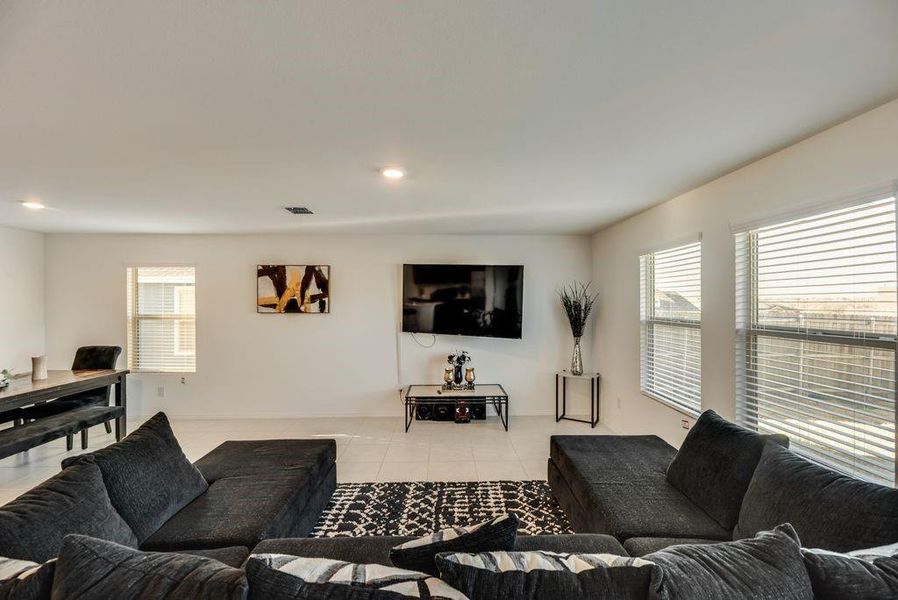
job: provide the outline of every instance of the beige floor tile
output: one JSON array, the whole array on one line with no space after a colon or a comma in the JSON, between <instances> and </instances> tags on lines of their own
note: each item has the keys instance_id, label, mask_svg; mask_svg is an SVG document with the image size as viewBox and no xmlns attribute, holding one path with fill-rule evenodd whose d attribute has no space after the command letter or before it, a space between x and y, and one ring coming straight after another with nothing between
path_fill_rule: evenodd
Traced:
<instances>
[{"instance_id":1,"label":"beige floor tile","mask_svg":"<svg viewBox=\"0 0 898 600\"><path fill-rule=\"evenodd\" d=\"M432 462L473 462L475 457L473 449L469 446L456 446L449 444L444 444L440 445L434 445L430 446L430 451L429 460Z\"/></svg>"},{"instance_id":2,"label":"beige floor tile","mask_svg":"<svg viewBox=\"0 0 898 600\"><path fill-rule=\"evenodd\" d=\"M430 453L430 446L422 444L399 444L394 442L388 446L384 459L384 463L409 462L428 462Z\"/></svg>"},{"instance_id":3,"label":"beige floor tile","mask_svg":"<svg viewBox=\"0 0 898 600\"><path fill-rule=\"evenodd\" d=\"M428 462L427 479L430 481L478 481L477 473L473 462Z\"/></svg>"},{"instance_id":4,"label":"beige floor tile","mask_svg":"<svg viewBox=\"0 0 898 600\"><path fill-rule=\"evenodd\" d=\"M549 446L548 442L538 442L540 443L520 444L514 444L514 450L519 460L524 460L545 459L549 457Z\"/></svg>"},{"instance_id":5,"label":"beige floor tile","mask_svg":"<svg viewBox=\"0 0 898 600\"><path fill-rule=\"evenodd\" d=\"M538 480L547 480L547 460L522 460L521 462L527 479Z\"/></svg>"},{"instance_id":6,"label":"beige floor tile","mask_svg":"<svg viewBox=\"0 0 898 600\"><path fill-rule=\"evenodd\" d=\"M472 450L476 461L489 461L493 462L504 461L513 461L520 460L514 448L510 443L506 445L492 445L472 446Z\"/></svg>"},{"instance_id":7,"label":"beige floor tile","mask_svg":"<svg viewBox=\"0 0 898 600\"><path fill-rule=\"evenodd\" d=\"M526 479L525 471L519 460L512 461L484 462L478 461L475 463L478 480L483 481L512 480L521 480Z\"/></svg>"},{"instance_id":8,"label":"beige floor tile","mask_svg":"<svg viewBox=\"0 0 898 600\"><path fill-rule=\"evenodd\" d=\"M383 462L386 453L389 446L386 444L373 444L357 443L354 441L348 445L346 449L341 456L341 461L352 462L370 462L379 463Z\"/></svg>"},{"instance_id":9,"label":"beige floor tile","mask_svg":"<svg viewBox=\"0 0 898 600\"><path fill-rule=\"evenodd\" d=\"M385 462L382 465L377 477L377 481L382 482L421 481L426 481L428 474L428 463L424 462L394 462L396 463Z\"/></svg>"},{"instance_id":10,"label":"beige floor tile","mask_svg":"<svg viewBox=\"0 0 898 600\"><path fill-rule=\"evenodd\" d=\"M376 481L381 467L381 463L375 462L362 463L354 462L338 462L336 466L337 470L337 483L365 482L372 482Z\"/></svg>"}]
</instances>

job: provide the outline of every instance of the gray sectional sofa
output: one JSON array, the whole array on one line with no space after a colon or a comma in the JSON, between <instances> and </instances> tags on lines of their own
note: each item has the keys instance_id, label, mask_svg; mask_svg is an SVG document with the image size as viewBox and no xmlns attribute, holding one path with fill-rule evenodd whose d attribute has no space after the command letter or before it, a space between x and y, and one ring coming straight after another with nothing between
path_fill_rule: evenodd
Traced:
<instances>
[{"instance_id":1,"label":"gray sectional sofa","mask_svg":"<svg viewBox=\"0 0 898 600\"><path fill-rule=\"evenodd\" d=\"M791 523L805 546L843 552L898 542L898 490L855 479L813 463L787 449L788 440L781 436L763 436L727 421L707 410L696 422L679 451L656 436L552 436L547 476L554 494L568 516L576 533L608 534L620 541L631 556L641 556L679 543L705 544L747 538L782 523Z\"/></svg>"},{"instance_id":2,"label":"gray sectional sofa","mask_svg":"<svg viewBox=\"0 0 898 600\"><path fill-rule=\"evenodd\" d=\"M520 558L495 558L492 546L462 551L489 553L482 564L453 562L434 549L439 576L473 599L605 598L642 600L790 598L795 600L898 597L898 553L878 547L898 542L898 490L848 477L807 461L786 448L785 438L758 436L709 412L702 415L678 452L655 436L556 436L551 439L550 482L578 534L517 537L500 550L539 551ZM11 600L138 598L269 600L375 598L373 588L298 582L296 577L366 571L350 563L391 566L391 551L413 537L306 538L335 488L335 441L329 440L227 441L192 465L183 454L163 413L158 414L118 444L64 462L64 471L0 509L1 598ZM874 554L864 558L805 549L822 548L839 553L861 548ZM437 543L455 538L436 534ZM416 579L417 591L430 585ZM399 577L386 573L385 585ZM567 560L566 554L592 555ZM319 559L346 562L322 564Z\"/></svg>"},{"instance_id":3,"label":"gray sectional sofa","mask_svg":"<svg viewBox=\"0 0 898 600\"><path fill-rule=\"evenodd\" d=\"M122 441L95 452L64 460L62 472L0 509L0 556L43 562L56 556L65 534L90 535L144 550L181 552L212 557L238 567L254 547L264 539L308 535L336 487L336 444L334 440L226 441L193 464L186 459L163 413L159 413Z\"/></svg>"}]
</instances>

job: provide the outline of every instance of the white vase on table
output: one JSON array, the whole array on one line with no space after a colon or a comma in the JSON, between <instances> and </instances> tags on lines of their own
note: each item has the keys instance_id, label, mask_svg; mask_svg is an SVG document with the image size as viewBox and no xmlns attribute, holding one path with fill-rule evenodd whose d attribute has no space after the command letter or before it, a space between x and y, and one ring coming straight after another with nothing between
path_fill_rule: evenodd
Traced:
<instances>
[{"instance_id":1,"label":"white vase on table","mask_svg":"<svg viewBox=\"0 0 898 600\"><path fill-rule=\"evenodd\" d=\"M38 381L48 379L47 364L47 357L43 355L41 356L32 357L32 381Z\"/></svg>"}]
</instances>

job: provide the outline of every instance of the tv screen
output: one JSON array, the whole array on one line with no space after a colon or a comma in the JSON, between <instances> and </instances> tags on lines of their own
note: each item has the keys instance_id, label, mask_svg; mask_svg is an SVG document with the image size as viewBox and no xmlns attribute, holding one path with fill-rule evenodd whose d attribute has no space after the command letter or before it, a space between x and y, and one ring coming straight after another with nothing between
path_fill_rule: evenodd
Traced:
<instances>
[{"instance_id":1,"label":"tv screen","mask_svg":"<svg viewBox=\"0 0 898 600\"><path fill-rule=\"evenodd\" d=\"M403 301L402 332L509 338L522 338L523 265L476 265L408 264L403 266Z\"/></svg>"}]
</instances>

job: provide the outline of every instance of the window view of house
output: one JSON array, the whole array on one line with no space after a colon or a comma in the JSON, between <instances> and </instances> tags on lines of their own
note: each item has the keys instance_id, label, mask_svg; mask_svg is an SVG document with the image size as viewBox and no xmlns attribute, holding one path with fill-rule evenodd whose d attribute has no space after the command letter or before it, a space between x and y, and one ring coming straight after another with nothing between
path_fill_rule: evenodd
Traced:
<instances>
[{"instance_id":1,"label":"window view of house","mask_svg":"<svg viewBox=\"0 0 898 600\"><path fill-rule=\"evenodd\" d=\"M132 267L127 269L128 307L128 367L137 371L174 372L196 372L195 295L195 267L152 267Z\"/></svg>"},{"instance_id":2,"label":"window view of house","mask_svg":"<svg viewBox=\"0 0 898 600\"><path fill-rule=\"evenodd\" d=\"M737 234L737 249L740 304L737 367L739 375L739 408L742 421L760 431L788 434L794 448L811 457L849 473L892 485L895 480L896 236L894 197L888 196L862 204Z\"/></svg>"},{"instance_id":3,"label":"window view of house","mask_svg":"<svg viewBox=\"0 0 898 600\"><path fill-rule=\"evenodd\" d=\"M698 414L701 409L701 242L640 256L641 288L641 386L644 393L690 414Z\"/></svg>"}]
</instances>

